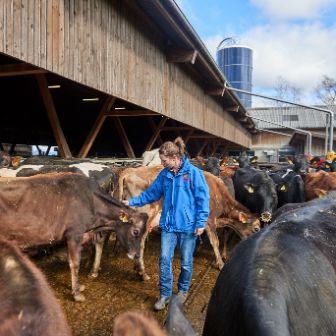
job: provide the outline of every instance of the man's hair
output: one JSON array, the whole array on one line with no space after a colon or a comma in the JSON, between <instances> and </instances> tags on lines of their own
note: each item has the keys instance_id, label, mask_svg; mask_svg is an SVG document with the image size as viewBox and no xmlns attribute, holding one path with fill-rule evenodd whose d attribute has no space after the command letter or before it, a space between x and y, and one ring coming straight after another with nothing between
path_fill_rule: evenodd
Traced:
<instances>
[{"instance_id":1,"label":"man's hair","mask_svg":"<svg viewBox=\"0 0 336 336\"><path fill-rule=\"evenodd\" d=\"M185 151L185 144L182 138L181 137L177 137L174 141L175 142L169 141L167 141L163 143L159 149L159 154L164 155L168 157L172 157L174 155L181 157L184 155Z\"/></svg>"}]
</instances>

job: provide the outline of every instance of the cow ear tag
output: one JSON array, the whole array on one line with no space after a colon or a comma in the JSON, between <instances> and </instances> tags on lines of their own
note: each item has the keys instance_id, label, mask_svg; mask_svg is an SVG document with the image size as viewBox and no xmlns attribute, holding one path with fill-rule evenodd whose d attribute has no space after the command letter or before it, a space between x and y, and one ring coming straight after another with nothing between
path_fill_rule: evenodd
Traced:
<instances>
[{"instance_id":1,"label":"cow ear tag","mask_svg":"<svg viewBox=\"0 0 336 336\"><path fill-rule=\"evenodd\" d=\"M248 184L249 185L245 185L246 190L250 193L254 193L254 189L252 185Z\"/></svg>"},{"instance_id":2,"label":"cow ear tag","mask_svg":"<svg viewBox=\"0 0 336 336\"><path fill-rule=\"evenodd\" d=\"M128 222L129 218L127 214L125 212L121 212L119 218L121 221L125 223Z\"/></svg>"},{"instance_id":3,"label":"cow ear tag","mask_svg":"<svg viewBox=\"0 0 336 336\"><path fill-rule=\"evenodd\" d=\"M246 214L240 212L239 215L239 221L243 223L244 224L246 224L248 222Z\"/></svg>"},{"instance_id":4,"label":"cow ear tag","mask_svg":"<svg viewBox=\"0 0 336 336\"><path fill-rule=\"evenodd\" d=\"M293 161L289 159L287 160L289 164L293 164Z\"/></svg>"},{"instance_id":5,"label":"cow ear tag","mask_svg":"<svg viewBox=\"0 0 336 336\"><path fill-rule=\"evenodd\" d=\"M286 185L282 185L280 188L280 191L284 192L287 191Z\"/></svg>"}]
</instances>

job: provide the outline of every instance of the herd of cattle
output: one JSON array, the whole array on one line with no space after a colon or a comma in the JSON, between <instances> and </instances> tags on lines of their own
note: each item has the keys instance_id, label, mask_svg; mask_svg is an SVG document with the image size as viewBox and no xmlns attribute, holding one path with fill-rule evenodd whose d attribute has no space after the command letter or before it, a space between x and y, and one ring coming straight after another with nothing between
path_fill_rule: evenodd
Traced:
<instances>
[{"instance_id":1,"label":"herd of cattle","mask_svg":"<svg viewBox=\"0 0 336 336\"><path fill-rule=\"evenodd\" d=\"M214 252L217 266L222 270L214 288L208 307L203 335L336 335L336 224L336 175L333 165L317 168L303 156L292 158L287 165L279 165L267 170L258 169L256 160L241 155L236 166L227 166L216 158L198 158L192 162L203 170L210 192L210 215L207 223L206 232ZM162 168L157 162L157 151L146 155L143 165L138 167L113 166L81 160L66 160L46 157L14 158L5 153L0 153L0 297L2 304L0 315L0 335L23 335L22 330L31 330L31 335L70 335L70 330L59 306L40 271L19 251L63 241L67 244L73 298L77 301L85 300L78 277L82 245L91 241L95 246L95 257L90 275L97 278L104 244L111 232L115 232L117 238L129 257L134 260L135 268L144 281L150 279L145 267L144 252L149 233L158 226L162 204L162 200L135 210L126 206L120 201L137 195L152 183ZM154 321L147 321L145 317L129 314L115 321L115 335L131 335L136 323L140 329L151 329L150 336L165 333L154 326ZM193 334L190 327L187 332L182 308L172 299L168 321L176 321L167 327L171 335ZM229 229L233 230L242 240L228 258Z\"/></svg>"}]
</instances>

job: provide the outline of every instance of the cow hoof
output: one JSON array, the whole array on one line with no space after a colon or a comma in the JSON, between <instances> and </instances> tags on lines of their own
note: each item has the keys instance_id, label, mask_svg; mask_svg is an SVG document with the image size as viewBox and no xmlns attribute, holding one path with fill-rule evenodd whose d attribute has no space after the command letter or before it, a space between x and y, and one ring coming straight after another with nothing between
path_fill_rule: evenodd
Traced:
<instances>
[{"instance_id":1,"label":"cow hoof","mask_svg":"<svg viewBox=\"0 0 336 336\"><path fill-rule=\"evenodd\" d=\"M80 294L75 294L74 296L74 300L77 302L83 302L85 301L85 297L84 295L79 293Z\"/></svg>"},{"instance_id":2,"label":"cow hoof","mask_svg":"<svg viewBox=\"0 0 336 336\"><path fill-rule=\"evenodd\" d=\"M94 279L98 277L98 272L93 272L88 275L89 278Z\"/></svg>"},{"instance_id":3,"label":"cow hoof","mask_svg":"<svg viewBox=\"0 0 336 336\"><path fill-rule=\"evenodd\" d=\"M223 268L224 264L225 263L219 263L221 264L217 264L218 269L221 270Z\"/></svg>"},{"instance_id":4,"label":"cow hoof","mask_svg":"<svg viewBox=\"0 0 336 336\"><path fill-rule=\"evenodd\" d=\"M86 288L86 286L84 285L80 285L79 290L81 292L83 292Z\"/></svg>"}]
</instances>

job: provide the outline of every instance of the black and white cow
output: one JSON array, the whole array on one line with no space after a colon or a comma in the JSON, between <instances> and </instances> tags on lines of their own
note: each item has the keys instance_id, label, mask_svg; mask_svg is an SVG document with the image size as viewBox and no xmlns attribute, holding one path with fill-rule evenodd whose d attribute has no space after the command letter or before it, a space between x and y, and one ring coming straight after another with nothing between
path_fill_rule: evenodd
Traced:
<instances>
[{"instance_id":1,"label":"black and white cow","mask_svg":"<svg viewBox=\"0 0 336 336\"><path fill-rule=\"evenodd\" d=\"M112 170L109 166L82 160L78 162L69 160L64 160L60 158L47 158L43 159L36 157L27 158L17 169L5 168L0 168L0 177L26 177L39 174L54 173L61 173L66 172L79 173L88 177L95 179L103 190L110 192L114 174Z\"/></svg>"}]
</instances>

